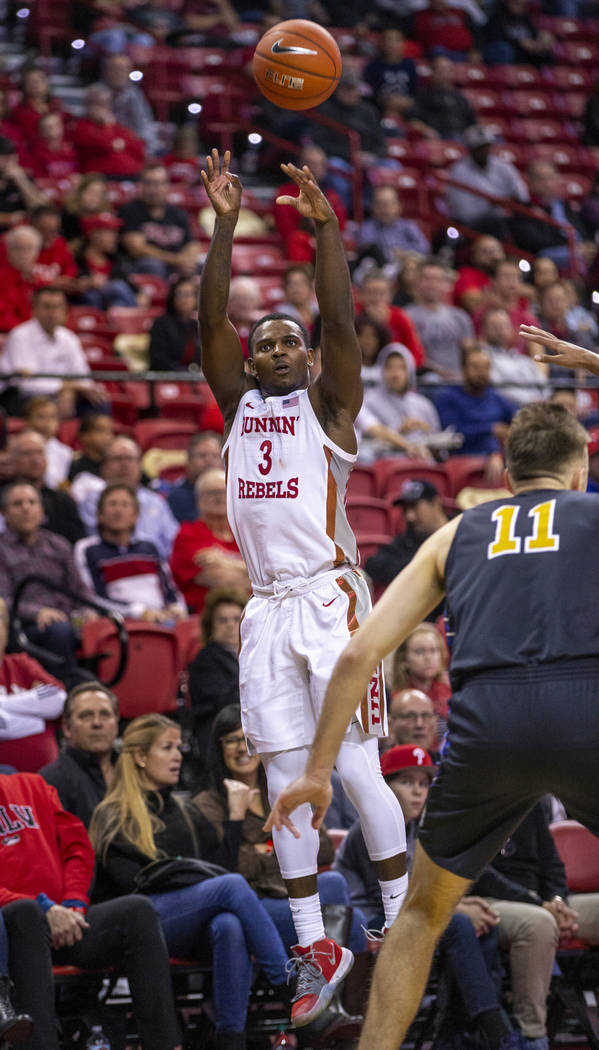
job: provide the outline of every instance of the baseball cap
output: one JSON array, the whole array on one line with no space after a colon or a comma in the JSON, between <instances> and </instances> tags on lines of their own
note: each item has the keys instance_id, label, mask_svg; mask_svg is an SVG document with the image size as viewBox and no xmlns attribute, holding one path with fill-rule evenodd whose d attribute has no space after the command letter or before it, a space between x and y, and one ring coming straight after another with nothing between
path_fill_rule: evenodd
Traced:
<instances>
[{"instance_id":1,"label":"baseball cap","mask_svg":"<svg viewBox=\"0 0 599 1050\"><path fill-rule=\"evenodd\" d=\"M593 428L589 430L588 455L592 456L599 452L599 428Z\"/></svg>"},{"instance_id":2,"label":"baseball cap","mask_svg":"<svg viewBox=\"0 0 599 1050\"><path fill-rule=\"evenodd\" d=\"M471 148L476 148L481 146L494 144L496 140L496 136L492 128L477 124L471 126L465 130L463 138L465 145Z\"/></svg>"},{"instance_id":3,"label":"baseball cap","mask_svg":"<svg viewBox=\"0 0 599 1050\"><path fill-rule=\"evenodd\" d=\"M434 764L428 752L422 747L415 745L399 745L391 748L382 755L380 760L383 777L387 777L405 769L414 768L422 769L432 778L437 774L437 768Z\"/></svg>"},{"instance_id":4,"label":"baseball cap","mask_svg":"<svg viewBox=\"0 0 599 1050\"><path fill-rule=\"evenodd\" d=\"M81 226L84 233L99 229L119 229L123 224L123 220L110 212L100 212L81 219Z\"/></svg>"},{"instance_id":5,"label":"baseball cap","mask_svg":"<svg viewBox=\"0 0 599 1050\"><path fill-rule=\"evenodd\" d=\"M439 498L439 493L435 485L431 482L424 479L410 479L403 482L398 496L393 502L394 505L400 505L406 503L415 503L421 500L425 500L432 502Z\"/></svg>"}]
</instances>

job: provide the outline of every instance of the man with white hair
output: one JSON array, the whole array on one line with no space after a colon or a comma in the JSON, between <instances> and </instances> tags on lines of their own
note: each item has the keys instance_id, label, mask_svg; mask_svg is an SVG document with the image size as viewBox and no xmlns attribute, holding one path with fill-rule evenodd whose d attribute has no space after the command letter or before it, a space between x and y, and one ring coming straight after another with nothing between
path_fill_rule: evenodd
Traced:
<instances>
[{"instance_id":1,"label":"man with white hair","mask_svg":"<svg viewBox=\"0 0 599 1050\"><path fill-rule=\"evenodd\" d=\"M65 327L67 301L63 291L49 286L34 289L32 300L33 317L14 327L5 343L0 364L0 375L20 374L23 378L12 378L8 385L16 389L21 400L36 396L48 396L56 399L61 415L65 417L73 416L77 396L97 406L106 402L105 388L89 379L32 378L39 373L55 373L80 376L88 375L90 370L78 336ZM31 228L22 228L37 237L41 246L41 235ZM13 230L8 236L22 234L23 230ZM27 249L19 244L18 250L23 255ZM28 239L32 250L34 243L28 232Z\"/></svg>"},{"instance_id":2,"label":"man with white hair","mask_svg":"<svg viewBox=\"0 0 599 1050\"><path fill-rule=\"evenodd\" d=\"M252 277L246 276L239 276L231 279L227 311L233 325L237 328L243 348L244 356L248 356L247 341L250 329L263 311L260 287Z\"/></svg>"},{"instance_id":3,"label":"man with white hair","mask_svg":"<svg viewBox=\"0 0 599 1050\"><path fill-rule=\"evenodd\" d=\"M6 260L0 268L0 277L3 295L0 301L0 331L9 331L15 326L31 318L31 296L36 284L33 271L42 247L41 234L31 226L18 226L8 232L4 238L6 250Z\"/></svg>"}]
</instances>

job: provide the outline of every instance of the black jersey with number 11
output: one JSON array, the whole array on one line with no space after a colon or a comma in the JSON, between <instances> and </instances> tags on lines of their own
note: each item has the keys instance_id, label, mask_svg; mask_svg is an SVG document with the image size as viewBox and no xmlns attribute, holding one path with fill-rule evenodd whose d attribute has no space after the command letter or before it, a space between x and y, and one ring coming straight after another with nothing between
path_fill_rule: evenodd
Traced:
<instances>
[{"instance_id":1,"label":"black jersey with number 11","mask_svg":"<svg viewBox=\"0 0 599 1050\"><path fill-rule=\"evenodd\" d=\"M599 672L599 496L567 490L542 489L480 505L464 513L450 549L445 570L449 629L454 633L451 666L452 685L457 689L469 676L499 668L529 669L558 662L596 658Z\"/></svg>"}]
</instances>

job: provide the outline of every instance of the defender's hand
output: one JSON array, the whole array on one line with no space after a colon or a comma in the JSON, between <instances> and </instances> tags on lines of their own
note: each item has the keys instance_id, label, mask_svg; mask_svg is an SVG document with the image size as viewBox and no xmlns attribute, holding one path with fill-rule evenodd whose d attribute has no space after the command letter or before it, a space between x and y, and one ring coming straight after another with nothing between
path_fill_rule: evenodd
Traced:
<instances>
[{"instance_id":1,"label":"defender's hand","mask_svg":"<svg viewBox=\"0 0 599 1050\"><path fill-rule=\"evenodd\" d=\"M314 177L305 164L301 170L292 163L280 165L282 170L300 189L299 197L287 196L277 197L276 203L282 205L290 205L296 208L302 216L318 222L325 222L335 217L333 210L317 184Z\"/></svg>"},{"instance_id":2,"label":"defender's hand","mask_svg":"<svg viewBox=\"0 0 599 1050\"><path fill-rule=\"evenodd\" d=\"M534 360L543 363L554 364L571 369L588 367L589 356L596 356L584 348L562 340L549 332L533 326L521 325L518 333L529 342L538 343L550 350L551 354L535 354Z\"/></svg>"},{"instance_id":3,"label":"defender's hand","mask_svg":"<svg viewBox=\"0 0 599 1050\"><path fill-rule=\"evenodd\" d=\"M285 827L289 829L296 838L300 838L300 833L291 820L290 815L298 806L304 803L311 803L314 808L314 813L312 819L312 828L319 829L323 821L326 811L331 803L332 790L329 778L322 778L315 775L304 774L285 788L279 795L264 826L263 830L269 832L274 826L278 831Z\"/></svg>"},{"instance_id":4,"label":"defender's hand","mask_svg":"<svg viewBox=\"0 0 599 1050\"><path fill-rule=\"evenodd\" d=\"M211 203L217 215L222 216L229 214L237 215L241 205L242 185L238 177L228 171L230 160L230 151L225 151L222 162L218 150L213 149L210 155L206 157L206 169L201 171L202 180Z\"/></svg>"}]
</instances>

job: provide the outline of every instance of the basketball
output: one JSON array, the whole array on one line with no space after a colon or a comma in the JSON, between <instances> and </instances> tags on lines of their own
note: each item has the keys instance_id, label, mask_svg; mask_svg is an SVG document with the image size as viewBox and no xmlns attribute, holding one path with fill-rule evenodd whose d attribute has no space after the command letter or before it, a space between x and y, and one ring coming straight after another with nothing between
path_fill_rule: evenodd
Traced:
<instances>
[{"instance_id":1,"label":"basketball","mask_svg":"<svg viewBox=\"0 0 599 1050\"><path fill-rule=\"evenodd\" d=\"M261 92L269 101L282 108L296 110L313 108L326 100L336 88L341 73L342 63L339 47L331 34L321 26L309 20L293 19L279 23L264 34L257 45L253 59L253 71L256 82Z\"/></svg>"}]
</instances>

